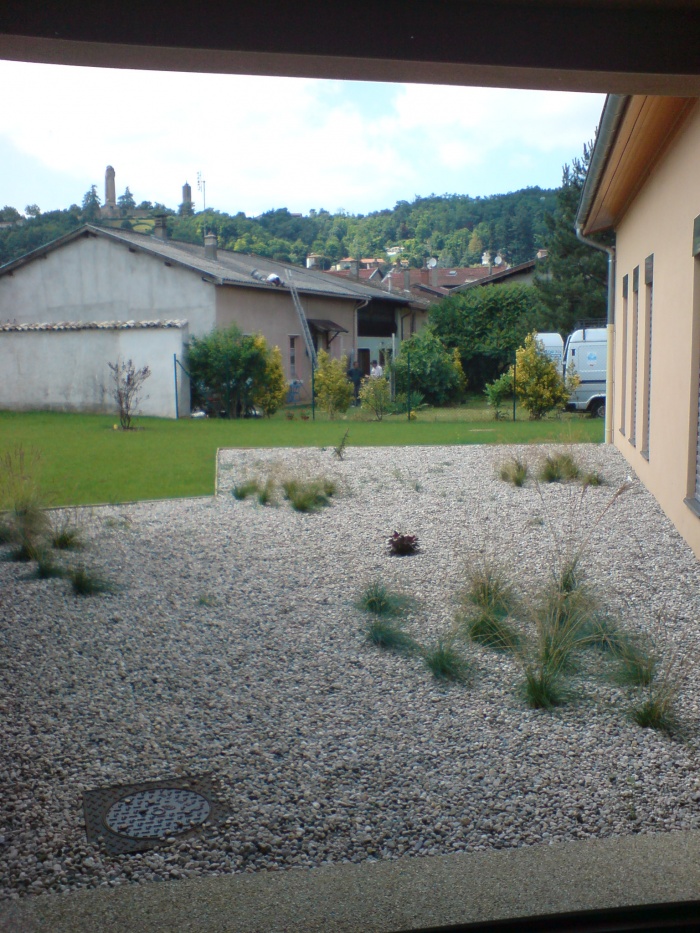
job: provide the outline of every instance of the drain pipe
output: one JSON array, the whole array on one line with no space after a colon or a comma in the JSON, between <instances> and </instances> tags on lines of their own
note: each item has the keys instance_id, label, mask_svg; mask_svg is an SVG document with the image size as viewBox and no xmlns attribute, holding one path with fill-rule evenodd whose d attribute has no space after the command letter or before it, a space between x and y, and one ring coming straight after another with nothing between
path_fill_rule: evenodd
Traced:
<instances>
[{"instance_id":1,"label":"drain pipe","mask_svg":"<svg viewBox=\"0 0 700 933\"><path fill-rule=\"evenodd\" d=\"M576 236L583 243L608 254L607 309L607 316L606 335L607 341L606 364L606 395L605 418L605 444L613 444L613 351L614 329L615 291L616 259L614 247L607 247L583 235L581 226L578 222L575 227Z\"/></svg>"}]
</instances>

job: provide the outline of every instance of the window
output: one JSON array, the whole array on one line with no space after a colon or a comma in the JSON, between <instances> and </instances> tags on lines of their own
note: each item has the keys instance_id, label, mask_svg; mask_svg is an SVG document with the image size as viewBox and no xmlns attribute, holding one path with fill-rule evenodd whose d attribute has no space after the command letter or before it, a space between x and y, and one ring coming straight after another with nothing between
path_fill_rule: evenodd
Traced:
<instances>
[{"instance_id":1,"label":"window","mask_svg":"<svg viewBox=\"0 0 700 933\"><path fill-rule=\"evenodd\" d=\"M633 270L633 304L632 319L631 352L630 397L630 431L629 442L636 447L637 412L638 404L637 394L638 384L638 355L639 333L639 266Z\"/></svg>"},{"instance_id":2,"label":"window","mask_svg":"<svg viewBox=\"0 0 700 933\"><path fill-rule=\"evenodd\" d=\"M653 253L645 261L645 304L643 344L644 350L643 386L642 393L643 401L641 414L642 418L641 431L641 454L649 460L649 441L651 406L652 323L653 301Z\"/></svg>"},{"instance_id":3,"label":"window","mask_svg":"<svg viewBox=\"0 0 700 933\"><path fill-rule=\"evenodd\" d=\"M289 357L290 379L297 379L296 366L296 348L295 344L297 337L289 335Z\"/></svg>"},{"instance_id":4,"label":"window","mask_svg":"<svg viewBox=\"0 0 700 933\"><path fill-rule=\"evenodd\" d=\"M625 433L626 398L627 376L627 354L628 350L627 341L628 319L628 297L629 275L623 276L622 305L622 324L621 347L620 412L620 432L624 437Z\"/></svg>"}]
</instances>

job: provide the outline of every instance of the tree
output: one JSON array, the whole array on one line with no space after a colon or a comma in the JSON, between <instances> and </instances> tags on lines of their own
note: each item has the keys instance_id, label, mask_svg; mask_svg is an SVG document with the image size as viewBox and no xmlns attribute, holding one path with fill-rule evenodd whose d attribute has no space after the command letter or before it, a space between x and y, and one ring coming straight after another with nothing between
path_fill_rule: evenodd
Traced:
<instances>
[{"instance_id":1,"label":"tree","mask_svg":"<svg viewBox=\"0 0 700 933\"><path fill-rule=\"evenodd\" d=\"M439 406L459 402L465 387L465 378L460 364L455 362L454 352L447 349L430 326L426 326L423 330L403 342L395 361L396 391L403 393L408 392L410 378L410 391L421 393L428 404Z\"/></svg>"},{"instance_id":2,"label":"tree","mask_svg":"<svg viewBox=\"0 0 700 933\"><path fill-rule=\"evenodd\" d=\"M13 222L19 220L21 216L18 210L13 207L6 205L0 211L0 221L5 222Z\"/></svg>"},{"instance_id":3,"label":"tree","mask_svg":"<svg viewBox=\"0 0 700 933\"><path fill-rule=\"evenodd\" d=\"M119 196L117 199L117 203L120 210L124 215L128 211L134 209L136 205L133 197L128 186L127 186L123 195Z\"/></svg>"},{"instance_id":4,"label":"tree","mask_svg":"<svg viewBox=\"0 0 700 933\"><path fill-rule=\"evenodd\" d=\"M567 386L564 381L555 362L545 353L544 348L534 332L527 336L524 346L517 350L515 374L511 366L510 374L512 379L514 374L516 395L527 410L531 420L539 420L550 411L563 407L568 400L575 385L573 381Z\"/></svg>"},{"instance_id":5,"label":"tree","mask_svg":"<svg viewBox=\"0 0 700 933\"><path fill-rule=\"evenodd\" d=\"M470 288L430 307L429 320L437 337L449 348L457 349L471 388L478 391L503 372L512 361L514 352L523 342L528 333L538 328L542 313L537 290L530 285L493 285Z\"/></svg>"},{"instance_id":6,"label":"tree","mask_svg":"<svg viewBox=\"0 0 700 933\"><path fill-rule=\"evenodd\" d=\"M107 363L112 373L112 387L111 394L117 405L121 429L126 430L132 429L132 420L138 410L141 400L141 392L144 384L151 374L150 368L146 365L139 369L135 367L131 359L124 362L117 359L116 363Z\"/></svg>"},{"instance_id":7,"label":"tree","mask_svg":"<svg viewBox=\"0 0 700 933\"><path fill-rule=\"evenodd\" d=\"M273 414L284 404L288 390L288 386L284 372L280 348L275 346L268 353L262 385L258 389L254 396L254 403L261 408L265 416L269 417ZM259 340L264 338L257 336Z\"/></svg>"},{"instance_id":8,"label":"tree","mask_svg":"<svg viewBox=\"0 0 700 933\"><path fill-rule=\"evenodd\" d=\"M244 335L235 324L226 329L214 330L201 338L191 337L188 347L187 365L192 381L192 404L209 408L229 418L238 417L252 407L256 395L264 385L267 368L269 350L263 335Z\"/></svg>"},{"instance_id":9,"label":"tree","mask_svg":"<svg viewBox=\"0 0 700 933\"><path fill-rule=\"evenodd\" d=\"M99 217L101 201L97 192L97 187L93 184L89 190L85 194L82 203L82 213L83 219L88 221L93 220Z\"/></svg>"},{"instance_id":10,"label":"tree","mask_svg":"<svg viewBox=\"0 0 700 933\"><path fill-rule=\"evenodd\" d=\"M389 382L386 377L369 377L363 378L359 393L361 408L371 412L377 421L381 421L384 415L391 409L391 394Z\"/></svg>"},{"instance_id":11,"label":"tree","mask_svg":"<svg viewBox=\"0 0 700 933\"><path fill-rule=\"evenodd\" d=\"M572 164L563 166L562 186L557 193L555 213L544 215L548 230L544 241L549 254L534 281L545 310L543 329L559 331L564 336L571 332L577 320L605 318L606 314L607 296L607 258L604 253L582 242L577 238L574 227L581 194L591 158L592 144L584 145L582 159L572 159ZM601 244L608 245L612 243L612 236L608 234L600 238Z\"/></svg>"},{"instance_id":12,"label":"tree","mask_svg":"<svg viewBox=\"0 0 700 933\"><path fill-rule=\"evenodd\" d=\"M333 359L325 350L320 350L318 354L318 364L315 375L315 392L321 407L333 419L337 413L345 413L349 407L353 397L353 387L347 377L347 359L344 355L341 359Z\"/></svg>"},{"instance_id":13,"label":"tree","mask_svg":"<svg viewBox=\"0 0 700 933\"><path fill-rule=\"evenodd\" d=\"M41 216L41 210L37 204L30 204L25 207L25 213L28 217L35 218Z\"/></svg>"}]
</instances>

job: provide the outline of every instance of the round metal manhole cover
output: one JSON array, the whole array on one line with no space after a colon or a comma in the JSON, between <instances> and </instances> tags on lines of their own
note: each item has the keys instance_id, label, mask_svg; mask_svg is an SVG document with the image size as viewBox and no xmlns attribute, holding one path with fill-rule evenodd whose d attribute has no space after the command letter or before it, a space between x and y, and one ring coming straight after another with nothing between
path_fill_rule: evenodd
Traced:
<instances>
[{"instance_id":1,"label":"round metal manhole cover","mask_svg":"<svg viewBox=\"0 0 700 933\"><path fill-rule=\"evenodd\" d=\"M169 836L184 832L205 821L210 813L211 807L206 798L191 790L172 788L158 788L137 793L120 799L108 811L105 821L110 830L120 835L139 839Z\"/></svg>"}]
</instances>

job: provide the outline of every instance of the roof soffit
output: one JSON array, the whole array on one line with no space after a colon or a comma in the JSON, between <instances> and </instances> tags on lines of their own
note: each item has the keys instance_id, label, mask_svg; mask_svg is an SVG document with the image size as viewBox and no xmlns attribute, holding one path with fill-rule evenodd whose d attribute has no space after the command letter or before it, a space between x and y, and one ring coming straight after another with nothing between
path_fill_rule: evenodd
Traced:
<instances>
[{"instance_id":1,"label":"roof soffit","mask_svg":"<svg viewBox=\"0 0 700 933\"><path fill-rule=\"evenodd\" d=\"M696 98L635 96L631 99L604 167L598 187L590 208L584 229L586 235L616 227L696 104Z\"/></svg>"}]
</instances>

